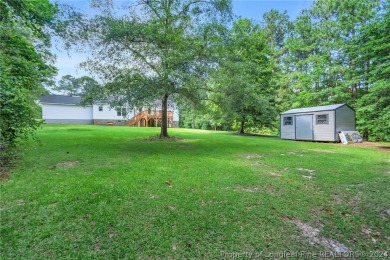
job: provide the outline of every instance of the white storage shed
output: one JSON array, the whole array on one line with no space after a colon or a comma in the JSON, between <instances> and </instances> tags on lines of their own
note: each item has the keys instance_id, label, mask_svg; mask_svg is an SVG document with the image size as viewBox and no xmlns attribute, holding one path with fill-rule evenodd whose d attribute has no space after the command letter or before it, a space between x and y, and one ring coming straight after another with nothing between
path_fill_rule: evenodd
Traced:
<instances>
[{"instance_id":1,"label":"white storage shed","mask_svg":"<svg viewBox=\"0 0 390 260\"><path fill-rule=\"evenodd\" d=\"M340 140L338 135L339 131L355 131L356 127L355 110L346 104L334 104L330 105L313 107L292 109L284 112L280 114L280 136L283 139L298 140L325 141L336 142Z\"/></svg>"}]
</instances>

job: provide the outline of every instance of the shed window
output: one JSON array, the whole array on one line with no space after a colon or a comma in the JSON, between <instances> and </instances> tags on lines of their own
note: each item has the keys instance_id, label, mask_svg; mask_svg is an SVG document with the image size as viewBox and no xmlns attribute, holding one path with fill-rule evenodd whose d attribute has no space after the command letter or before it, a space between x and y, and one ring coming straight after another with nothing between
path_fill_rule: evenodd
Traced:
<instances>
[{"instance_id":1,"label":"shed window","mask_svg":"<svg viewBox=\"0 0 390 260\"><path fill-rule=\"evenodd\" d=\"M325 114L321 115L317 115L316 118L316 124L329 124L328 114Z\"/></svg>"},{"instance_id":2,"label":"shed window","mask_svg":"<svg viewBox=\"0 0 390 260\"><path fill-rule=\"evenodd\" d=\"M283 125L293 125L293 120L292 116L288 116L290 117L284 117L283 120Z\"/></svg>"},{"instance_id":3,"label":"shed window","mask_svg":"<svg viewBox=\"0 0 390 260\"><path fill-rule=\"evenodd\" d=\"M99 106L98 110L99 108L99 111L103 111L103 106Z\"/></svg>"}]
</instances>

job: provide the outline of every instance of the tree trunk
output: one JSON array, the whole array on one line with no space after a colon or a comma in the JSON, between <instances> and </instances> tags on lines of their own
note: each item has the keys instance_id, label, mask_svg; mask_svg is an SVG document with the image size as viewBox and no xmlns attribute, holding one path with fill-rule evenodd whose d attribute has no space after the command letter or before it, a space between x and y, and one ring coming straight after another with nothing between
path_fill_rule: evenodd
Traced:
<instances>
[{"instance_id":1,"label":"tree trunk","mask_svg":"<svg viewBox=\"0 0 390 260\"><path fill-rule=\"evenodd\" d=\"M240 130L239 134L244 134L244 124L245 124L244 120L242 121L241 122Z\"/></svg>"},{"instance_id":2,"label":"tree trunk","mask_svg":"<svg viewBox=\"0 0 390 260\"><path fill-rule=\"evenodd\" d=\"M195 106L193 103L192 112L192 129L195 129Z\"/></svg>"},{"instance_id":3,"label":"tree trunk","mask_svg":"<svg viewBox=\"0 0 390 260\"><path fill-rule=\"evenodd\" d=\"M368 85L369 79L369 66L370 60L368 57L365 62L365 80L364 85L365 83L365 89L367 93L369 89L369 83Z\"/></svg>"},{"instance_id":4,"label":"tree trunk","mask_svg":"<svg viewBox=\"0 0 390 260\"><path fill-rule=\"evenodd\" d=\"M167 111L168 95L169 94L165 93L162 98L162 120L161 127L160 138L169 138L168 133L168 129L167 131L168 126L167 117Z\"/></svg>"},{"instance_id":5,"label":"tree trunk","mask_svg":"<svg viewBox=\"0 0 390 260\"><path fill-rule=\"evenodd\" d=\"M351 96L353 99L357 99L358 97L357 88L357 84L355 83L351 85Z\"/></svg>"},{"instance_id":6,"label":"tree trunk","mask_svg":"<svg viewBox=\"0 0 390 260\"><path fill-rule=\"evenodd\" d=\"M363 139L364 141L368 141L369 135L368 131L366 128L363 133Z\"/></svg>"}]
</instances>

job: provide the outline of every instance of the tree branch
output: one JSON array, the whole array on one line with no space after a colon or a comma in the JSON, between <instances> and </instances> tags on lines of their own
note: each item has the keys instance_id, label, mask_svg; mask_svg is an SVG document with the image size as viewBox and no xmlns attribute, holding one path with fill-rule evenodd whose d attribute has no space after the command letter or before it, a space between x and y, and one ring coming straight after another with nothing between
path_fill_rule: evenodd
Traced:
<instances>
[{"instance_id":1,"label":"tree branch","mask_svg":"<svg viewBox=\"0 0 390 260\"><path fill-rule=\"evenodd\" d=\"M145 56L140 52L133 48L129 45L126 47L130 49L129 50L139 58L155 72L160 76L158 77L162 77L161 73L159 71L156 66L149 62Z\"/></svg>"}]
</instances>

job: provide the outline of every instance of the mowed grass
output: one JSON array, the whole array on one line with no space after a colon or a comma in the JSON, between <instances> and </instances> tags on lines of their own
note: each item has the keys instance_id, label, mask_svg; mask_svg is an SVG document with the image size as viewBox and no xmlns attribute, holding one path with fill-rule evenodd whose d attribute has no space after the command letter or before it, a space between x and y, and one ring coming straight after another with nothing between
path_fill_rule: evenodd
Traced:
<instances>
[{"instance_id":1,"label":"mowed grass","mask_svg":"<svg viewBox=\"0 0 390 260\"><path fill-rule=\"evenodd\" d=\"M265 252L298 251L319 252L327 249L322 244L314 243L294 224L300 221L320 230L319 236L336 240L355 252L388 251L390 242L389 217L386 212L390 207L390 154L377 149L336 144L288 141L273 137L240 136L225 132L178 129L169 129L170 135L182 139L174 141L151 141L144 138L158 135L159 128L138 128L99 126L59 126L49 125L37 132L40 142L28 141L23 144L22 157L8 180L1 181L1 239L0 246L2 259L93 258L218 258L232 252L251 252L259 254Z\"/></svg>"}]
</instances>

